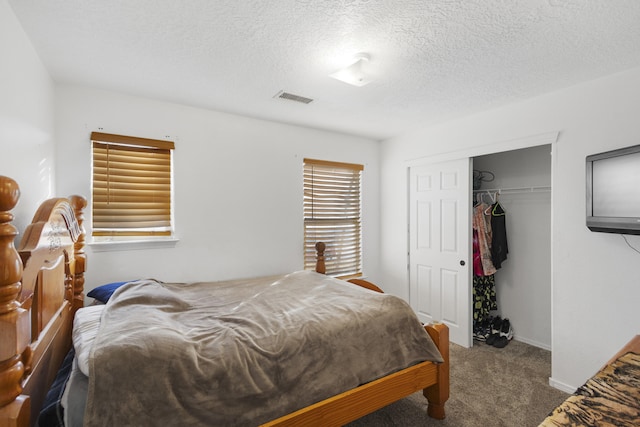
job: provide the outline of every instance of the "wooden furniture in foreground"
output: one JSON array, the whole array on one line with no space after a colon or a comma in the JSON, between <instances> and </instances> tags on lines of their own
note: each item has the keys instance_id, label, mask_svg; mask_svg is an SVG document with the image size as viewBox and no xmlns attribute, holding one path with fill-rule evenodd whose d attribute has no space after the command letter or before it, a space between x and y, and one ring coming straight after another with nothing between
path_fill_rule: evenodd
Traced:
<instances>
[{"instance_id":1,"label":"wooden furniture in foreground","mask_svg":"<svg viewBox=\"0 0 640 427\"><path fill-rule=\"evenodd\" d=\"M551 413L539 426L543 427L577 426L575 425L633 427L640 425L640 335L636 335L602 367L599 371L555 409Z\"/></svg>"},{"instance_id":2,"label":"wooden furniture in foreground","mask_svg":"<svg viewBox=\"0 0 640 427\"><path fill-rule=\"evenodd\" d=\"M42 204L27 227L17 251L13 244L18 230L10 223L14 216L9 212L17 204L20 192L17 183L8 177L0 177L0 337L0 426L26 426L34 424L50 385L71 345L71 328L75 311L83 305L83 291L85 260L83 249L82 209L86 206L85 198L79 197L50 199Z\"/></svg>"},{"instance_id":3,"label":"wooden furniture in foreground","mask_svg":"<svg viewBox=\"0 0 640 427\"><path fill-rule=\"evenodd\" d=\"M0 177L0 331L2 338L0 345L0 427L34 425L46 394L62 361L70 349L72 324L75 311L83 305L84 272L86 267L82 210L86 205L86 200L76 195L68 199L52 199L43 203L27 228L17 250L13 242L18 232L11 223L13 216L10 212L18 201L19 191L17 184L9 178ZM439 419L445 418L444 405L449 395L449 347L448 328L443 324L424 326L444 357L445 363L423 362L330 398L267 423L266 426L339 426L363 416L420 390L428 400L428 416ZM324 273L324 244L319 244L317 271ZM352 279L353 283L381 292L380 288L362 279Z\"/></svg>"},{"instance_id":4,"label":"wooden furniture in foreground","mask_svg":"<svg viewBox=\"0 0 640 427\"><path fill-rule=\"evenodd\" d=\"M640 354L640 335L637 335L633 338L620 350L604 365L602 369L604 369L610 365L623 355L629 352Z\"/></svg>"}]
</instances>

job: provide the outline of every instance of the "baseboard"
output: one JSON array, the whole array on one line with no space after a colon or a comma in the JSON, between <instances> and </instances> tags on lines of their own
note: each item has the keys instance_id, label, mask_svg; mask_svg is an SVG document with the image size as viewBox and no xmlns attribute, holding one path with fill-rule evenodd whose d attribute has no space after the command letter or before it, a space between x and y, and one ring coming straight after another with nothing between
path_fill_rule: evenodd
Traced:
<instances>
[{"instance_id":1,"label":"baseboard","mask_svg":"<svg viewBox=\"0 0 640 427\"><path fill-rule=\"evenodd\" d=\"M549 345L538 342L525 338L519 336L514 334L514 340L543 349L549 351L551 351L551 346Z\"/></svg>"},{"instance_id":2,"label":"baseboard","mask_svg":"<svg viewBox=\"0 0 640 427\"><path fill-rule=\"evenodd\" d=\"M561 382L553 379L550 376L549 381L549 385L552 387L567 393L569 394L573 394L576 390L577 388Z\"/></svg>"}]
</instances>

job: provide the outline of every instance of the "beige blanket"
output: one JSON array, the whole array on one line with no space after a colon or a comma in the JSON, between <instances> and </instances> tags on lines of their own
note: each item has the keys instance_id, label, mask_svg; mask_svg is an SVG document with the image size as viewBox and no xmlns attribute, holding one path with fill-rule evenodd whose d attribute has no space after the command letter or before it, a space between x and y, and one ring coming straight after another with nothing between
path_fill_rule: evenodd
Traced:
<instances>
[{"instance_id":1,"label":"beige blanket","mask_svg":"<svg viewBox=\"0 0 640 427\"><path fill-rule=\"evenodd\" d=\"M237 281L185 284L169 284L150 281L132 282L119 289L112 297L104 311L89 363L90 378L85 421L86 426L204 425L209 426L255 426L424 360L442 361L439 352L408 305L397 297L377 293L308 270L283 276Z\"/></svg>"}]
</instances>

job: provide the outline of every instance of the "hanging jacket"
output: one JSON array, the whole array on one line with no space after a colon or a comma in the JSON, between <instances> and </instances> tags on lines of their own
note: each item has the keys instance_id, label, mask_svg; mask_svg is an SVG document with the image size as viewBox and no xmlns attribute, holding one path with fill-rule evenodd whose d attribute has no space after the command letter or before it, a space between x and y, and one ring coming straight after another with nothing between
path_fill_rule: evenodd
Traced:
<instances>
[{"instance_id":1,"label":"hanging jacket","mask_svg":"<svg viewBox=\"0 0 640 427\"><path fill-rule=\"evenodd\" d=\"M496 269L501 268L502 264L507 258L508 251L506 227L506 213L501 205L497 202L492 205L491 212L491 218L490 218L492 234L491 235L491 260Z\"/></svg>"}]
</instances>

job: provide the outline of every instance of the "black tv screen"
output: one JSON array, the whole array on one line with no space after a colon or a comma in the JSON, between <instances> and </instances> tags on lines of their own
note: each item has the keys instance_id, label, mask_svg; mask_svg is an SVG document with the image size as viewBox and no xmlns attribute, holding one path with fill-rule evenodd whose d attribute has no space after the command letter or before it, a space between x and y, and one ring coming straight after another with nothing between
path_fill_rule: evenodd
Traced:
<instances>
[{"instance_id":1,"label":"black tv screen","mask_svg":"<svg viewBox=\"0 0 640 427\"><path fill-rule=\"evenodd\" d=\"M640 234L640 145L624 148L587 156L586 160L587 214L586 222L589 229L593 231L626 234Z\"/></svg>"}]
</instances>

